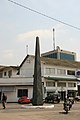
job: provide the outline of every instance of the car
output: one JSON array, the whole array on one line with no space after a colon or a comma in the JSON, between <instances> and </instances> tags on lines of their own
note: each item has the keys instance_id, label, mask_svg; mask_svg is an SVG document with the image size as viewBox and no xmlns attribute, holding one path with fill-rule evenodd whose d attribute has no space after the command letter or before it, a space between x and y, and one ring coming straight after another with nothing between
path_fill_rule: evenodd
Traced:
<instances>
[{"instance_id":1,"label":"car","mask_svg":"<svg viewBox=\"0 0 80 120\"><path fill-rule=\"evenodd\" d=\"M75 99L76 101L80 101L80 96L76 96Z\"/></svg>"},{"instance_id":2,"label":"car","mask_svg":"<svg viewBox=\"0 0 80 120\"><path fill-rule=\"evenodd\" d=\"M22 104L31 103L31 102L30 98L26 96L23 96L18 99L18 103Z\"/></svg>"},{"instance_id":3,"label":"car","mask_svg":"<svg viewBox=\"0 0 80 120\"><path fill-rule=\"evenodd\" d=\"M49 94L45 99L46 104L47 103L51 102L56 103L54 102L59 103L61 98L61 97L59 93L53 93Z\"/></svg>"}]
</instances>

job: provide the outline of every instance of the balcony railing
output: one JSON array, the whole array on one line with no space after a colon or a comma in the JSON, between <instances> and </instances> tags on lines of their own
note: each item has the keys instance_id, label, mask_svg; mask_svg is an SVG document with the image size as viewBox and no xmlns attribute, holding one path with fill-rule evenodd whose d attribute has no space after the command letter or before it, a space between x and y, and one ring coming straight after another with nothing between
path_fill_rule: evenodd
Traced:
<instances>
[{"instance_id":1,"label":"balcony railing","mask_svg":"<svg viewBox=\"0 0 80 120\"><path fill-rule=\"evenodd\" d=\"M28 78L24 77L20 78L22 77L18 78L20 77L15 77L13 78L0 78L0 85L33 85L33 78Z\"/></svg>"}]
</instances>

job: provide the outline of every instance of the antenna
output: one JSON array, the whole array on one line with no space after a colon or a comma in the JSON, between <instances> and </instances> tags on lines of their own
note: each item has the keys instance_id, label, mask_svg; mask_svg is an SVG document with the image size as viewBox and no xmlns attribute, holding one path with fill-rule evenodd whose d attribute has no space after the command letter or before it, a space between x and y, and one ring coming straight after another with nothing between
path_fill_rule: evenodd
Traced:
<instances>
[{"instance_id":1,"label":"antenna","mask_svg":"<svg viewBox=\"0 0 80 120\"><path fill-rule=\"evenodd\" d=\"M54 33L55 29L53 27L53 50L55 50L55 40Z\"/></svg>"},{"instance_id":2,"label":"antenna","mask_svg":"<svg viewBox=\"0 0 80 120\"><path fill-rule=\"evenodd\" d=\"M28 56L28 45L26 45L26 53Z\"/></svg>"}]
</instances>

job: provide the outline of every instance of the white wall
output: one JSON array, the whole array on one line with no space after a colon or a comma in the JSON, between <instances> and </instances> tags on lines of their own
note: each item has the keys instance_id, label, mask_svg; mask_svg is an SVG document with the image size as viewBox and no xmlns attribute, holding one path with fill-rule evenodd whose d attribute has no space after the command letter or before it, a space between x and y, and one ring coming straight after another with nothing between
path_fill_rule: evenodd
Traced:
<instances>
[{"instance_id":1,"label":"white wall","mask_svg":"<svg viewBox=\"0 0 80 120\"><path fill-rule=\"evenodd\" d=\"M32 77L34 73L34 68L33 64L34 66L34 61L32 57L29 57L24 63L21 67L20 72L20 76L28 77Z\"/></svg>"}]
</instances>

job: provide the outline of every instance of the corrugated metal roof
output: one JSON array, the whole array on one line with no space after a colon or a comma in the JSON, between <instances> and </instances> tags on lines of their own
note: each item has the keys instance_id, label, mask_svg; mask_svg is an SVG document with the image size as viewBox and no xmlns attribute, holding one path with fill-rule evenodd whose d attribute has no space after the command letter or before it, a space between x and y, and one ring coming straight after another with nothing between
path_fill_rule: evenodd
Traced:
<instances>
[{"instance_id":1,"label":"corrugated metal roof","mask_svg":"<svg viewBox=\"0 0 80 120\"><path fill-rule=\"evenodd\" d=\"M41 62L45 64L57 66L67 67L74 68L79 68L80 70L80 62L75 61L63 60L55 59L53 58L41 57Z\"/></svg>"},{"instance_id":2,"label":"corrugated metal roof","mask_svg":"<svg viewBox=\"0 0 80 120\"><path fill-rule=\"evenodd\" d=\"M14 69L18 69L18 66L2 66L4 67L0 67L0 71L2 71L6 69L11 69L9 68Z\"/></svg>"}]
</instances>

